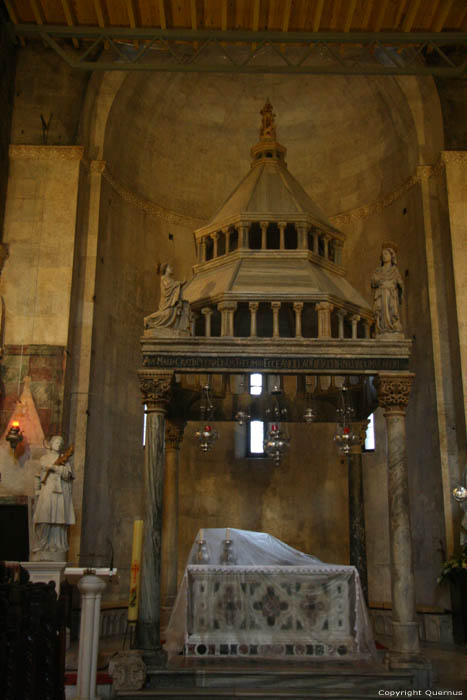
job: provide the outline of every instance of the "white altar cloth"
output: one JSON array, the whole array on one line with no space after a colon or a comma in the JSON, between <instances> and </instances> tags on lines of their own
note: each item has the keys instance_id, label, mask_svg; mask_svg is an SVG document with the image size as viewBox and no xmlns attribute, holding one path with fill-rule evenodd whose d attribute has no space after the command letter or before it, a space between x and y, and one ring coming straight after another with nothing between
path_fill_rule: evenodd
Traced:
<instances>
[{"instance_id":1,"label":"white altar cloth","mask_svg":"<svg viewBox=\"0 0 467 700\"><path fill-rule=\"evenodd\" d=\"M191 551L183 579L166 633L166 649L170 656L184 651L185 655L206 658L232 657L314 661L325 660L347 660L375 656L375 647L357 570L350 566L328 565L315 558L292 548L268 534L229 529L230 546L225 546L225 529L204 529L201 546L199 532Z\"/></svg>"}]
</instances>

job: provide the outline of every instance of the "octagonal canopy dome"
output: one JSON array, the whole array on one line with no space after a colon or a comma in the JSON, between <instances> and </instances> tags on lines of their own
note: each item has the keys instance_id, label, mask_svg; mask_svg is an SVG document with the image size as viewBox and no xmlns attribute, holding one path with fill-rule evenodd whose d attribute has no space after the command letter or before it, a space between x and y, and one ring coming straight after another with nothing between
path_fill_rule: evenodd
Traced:
<instances>
[{"instance_id":1,"label":"octagonal canopy dome","mask_svg":"<svg viewBox=\"0 0 467 700\"><path fill-rule=\"evenodd\" d=\"M198 264L194 266L194 276L184 289L184 295L202 326L202 316L213 317L208 323L209 334L243 335L247 333L248 319L258 313L258 329L253 319L253 333L268 336L267 326L275 338L282 329L292 335L302 326L293 327L293 313L303 314L303 333L316 324L317 312L325 314L329 327L338 322L341 335L345 337L344 323L352 325L352 337L368 337L373 318L371 307L345 278L341 262L345 235L330 225L323 213L288 170L285 160L286 149L277 141L273 110L268 100L261 111L262 120L259 142L251 148L252 168L211 220L195 232L198 250Z\"/></svg>"}]
</instances>

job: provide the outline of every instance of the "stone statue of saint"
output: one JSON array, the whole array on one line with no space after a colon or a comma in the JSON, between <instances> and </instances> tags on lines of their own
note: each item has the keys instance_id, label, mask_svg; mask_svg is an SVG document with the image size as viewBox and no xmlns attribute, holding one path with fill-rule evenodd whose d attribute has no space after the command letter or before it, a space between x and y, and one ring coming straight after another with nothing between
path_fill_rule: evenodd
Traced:
<instances>
[{"instance_id":1,"label":"stone statue of saint","mask_svg":"<svg viewBox=\"0 0 467 700\"><path fill-rule=\"evenodd\" d=\"M153 329L161 336L171 336L190 335L190 307L189 302L183 299L183 288L186 283L175 280L172 267L169 263L158 266L158 271L161 275L160 287L161 293L160 301L158 311L144 318L144 325L145 329Z\"/></svg>"},{"instance_id":2,"label":"stone statue of saint","mask_svg":"<svg viewBox=\"0 0 467 700\"><path fill-rule=\"evenodd\" d=\"M376 322L376 330L378 335L399 333L402 337L402 327L400 319L400 306L402 302L404 290L404 284L397 265L397 258L395 248L385 244L382 249L380 266L374 272L371 279L371 285L374 290L374 299L373 310L375 314Z\"/></svg>"},{"instance_id":3,"label":"stone statue of saint","mask_svg":"<svg viewBox=\"0 0 467 700\"><path fill-rule=\"evenodd\" d=\"M73 446L63 453L64 441L61 436L53 436L46 445L49 452L40 459L41 470L37 478L36 503L33 515L34 533L34 542L31 555L34 560L53 561L66 561L66 553L68 549L68 540L67 531L68 525L75 524L75 516L72 500L72 482L74 478L73 469L70 461L73 450Z\"/></svg>"}]
</instances>

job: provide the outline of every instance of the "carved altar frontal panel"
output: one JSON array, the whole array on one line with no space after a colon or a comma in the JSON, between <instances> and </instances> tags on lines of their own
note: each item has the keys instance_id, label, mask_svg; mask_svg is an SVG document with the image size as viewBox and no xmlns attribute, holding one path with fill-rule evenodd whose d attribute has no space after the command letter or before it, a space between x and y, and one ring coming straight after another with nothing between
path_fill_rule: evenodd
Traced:
<instances>
[{"instance_id":1,"label":"carved altar frontal panel","mask_svg":"<svg viewBox=\"0 0 467 700\"><path fill-rule=\"evenodd\" d=\"M185 653L190 656L252 656L274 658L313 657L340 658L350 656L358 651L355 633L355 583L349 573L331 573L299 567L234 567L189 566L188 571L188 618Z\"/></svg>"}]
</instances>

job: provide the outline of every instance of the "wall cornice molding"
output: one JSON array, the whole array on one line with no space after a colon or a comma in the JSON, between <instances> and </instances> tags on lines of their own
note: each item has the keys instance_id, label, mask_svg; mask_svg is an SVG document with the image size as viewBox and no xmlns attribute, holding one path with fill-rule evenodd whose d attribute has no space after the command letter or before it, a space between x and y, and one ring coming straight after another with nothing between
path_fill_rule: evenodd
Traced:
<instances>
[{"instance_id":1,"label":"wall cornice molding","mask_svg":"<svg viewBox=\"0 0 467 700\"><path fill-rule=\"evenodd\" d=\"M83 146L34 145L16 144L10 144L9 149L9 155L10 159L22 159L45 160L79 161L83 158L84 150Z\"/></svg>"},{"instance_id":2,"label":"wall cornice molding","mask_svg":"<svg viewBox=\"0 0 467 700\"><path fill-rule=\"evenodd\" d=\"M443 152L435 165L422 165L418 166L414 174L412 175L392 192L380 199L371 203L355 209L332 216L329 219L332 224L338 228L341 226L360 220L365 219L375 214L381 213L384 209L391 205L420 182L437 175L443 170L445 161L442 156L447 152Z\"/></svg>"},{"instance_id":3,"label":"wall cornice molding","mask_svg":"<svg viewBox=\"0 0 467 700\"><path fill-rule=\"evenodd\" d=\"M135 208L154 218L162 219L168 223L195 229L206 224L206 220L201 218L193 217L174 211L142 196L122 184L112 173L105 160L88 160L84 155L84 147L80 146L16 145L11 144L9 148L10 158L15 159L25 158L51 160L80 160L85 168L91 172L101 173L103 177L117 194L126 202ZM444 168L446 163L467 163L467 151L442 151L439 160L434 165L419 165L413 174L392 192L378 200L362 206L329 217L330 222L337 228L368 218L373 215L378 214L391 205L419 183L439 174Z\"/></svg>"}]
</instances>

